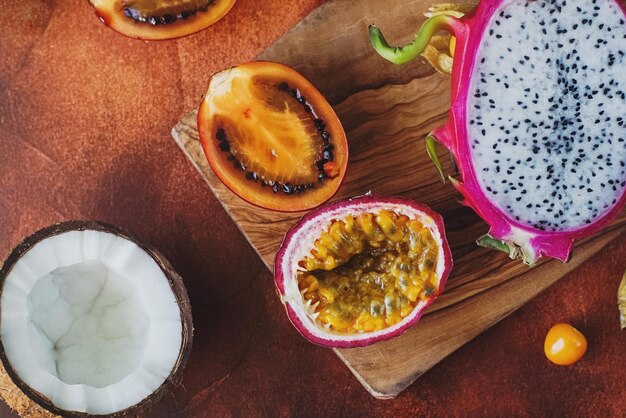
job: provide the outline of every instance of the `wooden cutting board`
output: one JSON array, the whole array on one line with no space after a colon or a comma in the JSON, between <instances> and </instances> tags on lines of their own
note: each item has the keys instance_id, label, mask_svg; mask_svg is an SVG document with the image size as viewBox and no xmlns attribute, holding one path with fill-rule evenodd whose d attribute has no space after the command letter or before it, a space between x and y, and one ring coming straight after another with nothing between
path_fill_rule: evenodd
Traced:
<instances>
[{"instance_id":1,"label":"wooden cutting board","mask_svg":"<svg viewBox=\"0 0 626 418\"><path fill-rule=\"evenodd\" d=\"M450 82L448 77L438 74L422 59L401 67L385 62L372 51L367 38L367 25L376 22L395 43L409 41L424 18L422 14L432 3L428 0L362 1L330 0L311 14L257 58L287 64L304 74L327 97L341 119L349 139L350 159L347 177L336 199L372 192L379 194L403 195L428 205L444 215L447 234L453 253L455 265L445 291L418 324L401 337L364 348L334 350L372 395L378 398L395 397L419 376L456 349L509 314L600 250L613 239L623 239L626 228L626 212L609 228L592 239L577 245L571 262L546 261L531 269L503 254L476 247L475 240L489 229L473 212L457 203L459 198L450 184L442 185L426 153L423 140L428 132L446 121L449 106ZM204 178L240 229L270 269L284 234L304 213L288 214L272 212L254 207L235 196L216 178L206 161L199 142L194 111L185 117L172 131L174 139ZM444 168L451 173L449 164Z\"/></svg>"}]
</instances>

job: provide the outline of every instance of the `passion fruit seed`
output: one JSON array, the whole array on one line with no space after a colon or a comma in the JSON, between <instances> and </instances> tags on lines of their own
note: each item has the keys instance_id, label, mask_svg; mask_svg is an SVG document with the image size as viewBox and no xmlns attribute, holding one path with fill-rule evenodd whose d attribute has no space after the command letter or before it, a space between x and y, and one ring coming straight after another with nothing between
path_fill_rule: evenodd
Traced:
<instances>
[{"instance_id":1,"label":"passion fruit seed","mask_svg":"<svg viewBox=\"0 0 626 418\"><path fill-rule=\"evenodd\" d=\"M188 18L199 12L205 11L216 0L122 0L124 14L131 19L137 22L144 23L148 23L154 26L164 24L170 24L179 20L183 20Z\"/></svg>"},{"instance_id":2,"label":"passion fruit seed","mask_svg":"<svg viewBox=\"0 0 626 418\"><path fill-rule=\"evenodd\" d=\"M322 182L328 178L334 178L339 174L335 166L332 162L334 158L332 151L334 147L331 143L331 135L325 130L326 125L323 119L319 118L304 96L302 96L299 90L293 89L285 82L281 82L276 86L279 91L286 92L295 98L297 102L301 104L306 112L311 114L315 117L313 121L316 130L319 134L322 141L322 146L321 159L316 162L315 166L318 172L318 182ZM229 153L228 159L232 161L235 168L243 169L246 179L253 181L260 181L260 184L264 187L270 186L275 193L281 192L287 194L297 194L315 187L315 183L306 183L293 185L289 183L268 179L256 172L248 170L244 163L240 162L231 150L231 145L227 135L225 129L221 128L216 131L215 137L219 142L219 147L221 151Z\"/></svg>"},{"instance_id":3,"label":"passion fruit seed","mask_svg":"<svg viewBox=\"0 0 626 418\"><path fill-rule=\"evenodd\" d=\"M364 213L355 217L348 215L345 219L333 221L315 242L311 255L299 261L298 285L305 302L315 311L314 316L319 324L333 331L350 334L378 330L395 325L411 313L419 302L430 298L435 294L438 281L436 272L438 248L430 230L419 221L388 210L381 210L378 214Z\"/></svg>"}]
</instances>

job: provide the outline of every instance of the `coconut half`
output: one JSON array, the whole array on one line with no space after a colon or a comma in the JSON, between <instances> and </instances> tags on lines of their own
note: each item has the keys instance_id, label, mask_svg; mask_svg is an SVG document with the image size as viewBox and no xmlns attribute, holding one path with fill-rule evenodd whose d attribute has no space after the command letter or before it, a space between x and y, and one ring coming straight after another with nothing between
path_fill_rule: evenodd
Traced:
<instances>
[{"instance_id":1,"label":"coconut half","mask_svg":"<svg viewBox=\"0 0 626 418\"><path fill-rule=\"evenodd\" d=\"M16 385L31 399L49 411L64 416L112 415L119 416L141 412L156 402L169 389L179 382L191 348L193 328L190 304L183 282L162 255L112 226L90 221L70 221L45 228L28 237L15 248L0 270L0 356L6 370Z\"/></svg>"}]
</instances>

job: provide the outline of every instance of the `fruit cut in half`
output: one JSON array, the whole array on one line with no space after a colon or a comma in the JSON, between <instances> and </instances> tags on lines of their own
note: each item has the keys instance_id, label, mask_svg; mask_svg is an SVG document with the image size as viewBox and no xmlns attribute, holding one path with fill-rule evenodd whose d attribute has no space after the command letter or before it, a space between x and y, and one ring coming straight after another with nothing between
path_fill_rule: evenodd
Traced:
<instances>
[{"instance_id":1,"label":"fruit cut in half","mask_svg":"<svg viewBox=\"0 0 626 418\"><path fill-rule=\"evenodd\" d=\"M191 347L193 328L189 301L182 281L162 255L112 226L89 221L70 221L43 229L28 237L13 250L0 271L0 355L5 368L15 384L31 399L54 414L73 417L137 414L148 408L179 383Z\"/></svg>"},{"instance_id":2,"label":"fruit cut in half","mask_svg":"<svg viewBox=\"0 0 626 418\"><path fill-rule=\"evenodd\" d=\"M330 204L306 215L288 232L275 258L274 271L275 283L290 320L304 337L317 344L329 347L353 347L364 346L400 335L417 322L424 311L442 291L452 266L452 259L441 216L425 206L404 198L392 197L363 196Z\"/></svg>"},{"instance_id":3,"label":"fruit cut in half","mask_svg":"<svg viewBox=\"0 0 626 418\"><path fill-rule=\"evenodd\" d=\"M426 21L411 44L398 48L390 47L376 27L370 27L370 38L377 51L392 62L403 63L417 57L433 34L442 28L451 32L457 37L452 72L452 102L448 124L435 130L427 139L430 155L436 159L436 140L444 145L453 153L461 181L453 179L452 183L465 197L464 203L474 209L490 226L489 235L479 240L479 244L503 250L513 257L520 256L530 265L542 256L568 261L575 240L593 235L617 216L626 204L626 30L626 14L622 0L537 1L519 0L482 0L475 10L459 19L445 15L437 15Z\"/></svg>"},{"instance_id":4,"label":"fruit cut in half","mask_svg":"<svg viewBox=\"0 0 626 418\"><path fill-rule=\"evenodd\" d=\"M236 0L90 0L91 5L96 8L96 14L102 22L116 31L129 37L145 40L163 40L186 36L204 29L220 20L230 11Z\"/></svg>"},{"instance_id":5,"label":"fruit cut in half","mask_svg":"<svg viewBox=\"0 0 626 418\"><path fill-rule=\"evenodd\" d=\"M269 209L287 212L302 211L318 206L332 197L339 187L345 175L348 158L348 145L342 125L332 108L316 88L298 72L284 65L271 62L250 62L219 72L211 77L208 90L198 112L198 129L203 149L211 167L220 180L237 195L255 205Z\"/></svg>"}]
</instances>

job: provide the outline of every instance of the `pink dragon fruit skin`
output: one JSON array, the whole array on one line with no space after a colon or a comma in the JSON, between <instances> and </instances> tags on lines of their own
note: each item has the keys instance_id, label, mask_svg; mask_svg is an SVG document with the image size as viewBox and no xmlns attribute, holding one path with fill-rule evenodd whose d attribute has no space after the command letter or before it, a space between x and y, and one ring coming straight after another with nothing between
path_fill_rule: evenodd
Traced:
<instances>
[{"instance_id":1,"label":"pink dragon fruit skin","mask_svg":"<svg viewBox=\"0 0 626 418\"><path fill-rule=\"evenodd\" d=\"M612 221L626 204L626 189L622 180L613 203L607 210L593 218L592 222L574 227L555 230L541 230L526 222L518 221L496 204L482 188L476 172L476 165L472 158L471 141L468 126L468 102L470 101L472 78L479 76L475 73L476 57L495 14L502 13L513 0L483 0L472 12L459 19L445 15L437 15L426 21L416 36L415 41L405 47L390 47L376 26L370 26L370 38L374 47L381 56L397 64L408 62L421 53L432 35L439 30L444 29L452 33L457 39L452 71L451 90L451 106L448 123L434 130L427 139L430 154L437 166L441 168L432 144L440 143L449 149L454 157L460 176L460 181L450 177L453 185L464 197L463 203L473 209L490 227L489 234L479 239L479 244L508 252L512 258L519 256L531 266L541 256L559 259L566 262L569 258L575 240L592 235ZM607 0L597 4L606 8L608 3L617 4L617 10L626 18L626 10L620 0ZM621 122L616 131L623 136L617 147L625 150L626 125ZM626 59L621 60L622 73L626 78ZM624 166L623 158L613 162ZM622 101L622 110L626 110L626 101ZM620 56L623 57L623 50L619 50ZM618 20L623 24L621 15Z\"/></svg>"}]
</instances>

